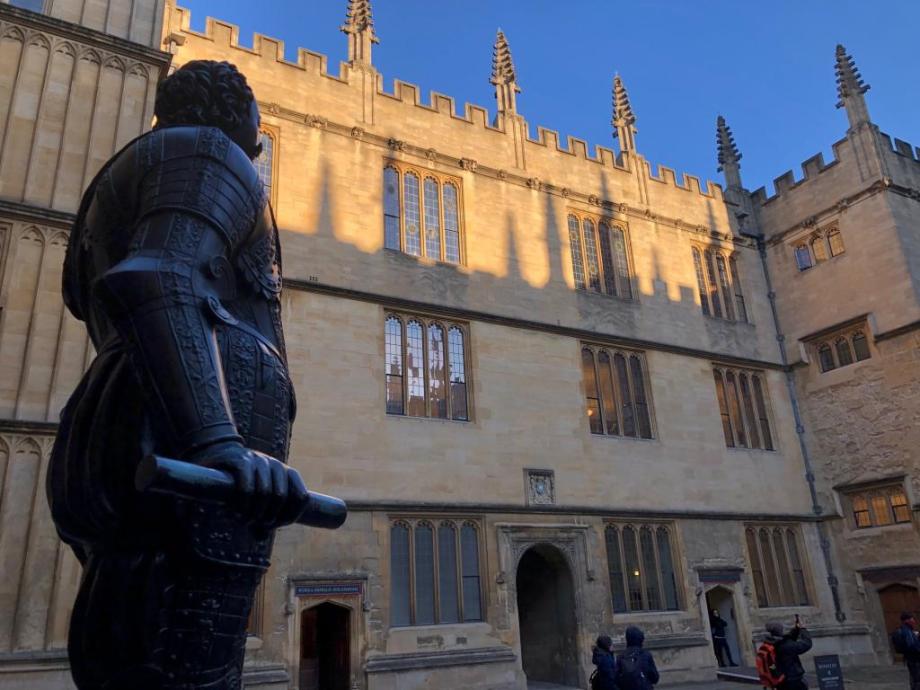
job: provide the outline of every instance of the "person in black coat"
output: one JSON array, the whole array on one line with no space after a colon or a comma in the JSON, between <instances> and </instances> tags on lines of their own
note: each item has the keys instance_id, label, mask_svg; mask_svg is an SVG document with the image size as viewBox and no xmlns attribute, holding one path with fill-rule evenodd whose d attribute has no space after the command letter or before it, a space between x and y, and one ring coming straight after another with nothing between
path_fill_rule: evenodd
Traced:
<instances>
[{"instance_id":1,"label":"person in black coat","mask_svg":"<svg viewBox=\"0 0 920 690\"><path fill-rule=\"evenodd\" d=\"M806 629L802 627L797 619L793 629L785 635L782 623L772 621L765 626L769 635L768 639L775 647L777 668L785 677L784 681L776 689L781 690L807 690L808 686L804 679L805 671L799 656L810 650L812 646L812 641Z\"/></svg>"},{"instance_id":2,"label":"person in black coat","mask_svg":"<svg viewBox=\"0 0 920 690\"><path fill-rule=\"evenodd\" d=\"M917 621L913 613L904 611L901 615L901 625L893 635L899 638L899 652L903 654L904 660L909 672L910 682L910 690L920 690L920 634L917 629Z\"/></svg>"},{"instance_id":3,"label":"person in black coat","mask_svg":"<svg viewBox=\"0 0 920 690\"><path fill-rule=\"evenodd\" d=\"M720 667L725 667L725 656L730 666L737 666L732 657L726 634L727 621L721 617L718 609L713 609L710 616L710 622L714 651Z\"/></svg>"},{"instance_id":4,"label":"person in black coat","mask_svg":"<svg viewBox=\"0 0 920 690\"><path fill-rule=\"evenodd\" d=\"M627 649L620 655L617 666L616 684L619 690L650 690L658 683L660 678L652 654L643 648L644 634L638 627L631 626L626 629L625 634Z\"/></svg>"},{"instance_id":5,"label":"person in black coat","mask_svg":"<svg viewBox=\"0 0 920 690\"><path fill-rule=\"evenodd\" d=\"M616 663L612 648L612 638L606 635L600 635L596 641L596 645L593 649L592 663L597 667L596 674L596 679L592 686L593 690L618 690L615 680L616 672Z\"/></svg>"}]
</instances>

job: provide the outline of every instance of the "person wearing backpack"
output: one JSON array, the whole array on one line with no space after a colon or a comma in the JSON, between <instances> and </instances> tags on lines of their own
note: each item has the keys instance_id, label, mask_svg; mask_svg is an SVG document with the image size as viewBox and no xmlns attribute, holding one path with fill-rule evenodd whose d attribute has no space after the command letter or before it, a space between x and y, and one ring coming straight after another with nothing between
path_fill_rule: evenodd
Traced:
<instances>
[{"instance_id":1,"label":"person wearing backpack","mask_svg":"<svg viewBox=\"0 0 920 690\"><path fill-rule=\"evenodd\" d=\"M896 652L902 655L909 672L910 682L910 690L920 690L920 634L917 629L917 620L912 612L903 612L900 617L901 626L892 633L891 639Z\"/></svg>"},{"instance_id":2,"label":"person wearing backpack","mask_svg":"<svg viewBox=\"0 0 920 690\"><path fill-rule=\"evenodd\" d=\"M631 626L626 629L625 633L627 648L619 657L617 662L616 685L619 690L651 690L659 681L659 675L652 654L643 649L644 633L637 627Z\"/></svg>"},{"instance_id":3,"label":"person wearing backpack","mask_svg":"<svg viewBox=\"0 0 920 690\"><path fill-rule=\"evenodd\" d=\"M784 635L783 623L775 622L767 623L766 628L768 635L757 651L757 670L764 687L779 690L807 690L808 686L804 679L805 671L799 656L812 648L812 641L807 631L796 618L796 622L791 632Z\"/></svg>"},{"instance_id":4,"label":"person wearing backpack","mask_svg":"<svg viewBox=\"0 0 920 690\"><path fill-rule=\"evenodd\" d=\"M616 675L616 663L613 651L613 645L611 637L605 635L601 635L597 638L593 653L592 663L597 667L591 675L590 682L590 690L618 690L615 679Z\"/></svg>"}]
</instances>

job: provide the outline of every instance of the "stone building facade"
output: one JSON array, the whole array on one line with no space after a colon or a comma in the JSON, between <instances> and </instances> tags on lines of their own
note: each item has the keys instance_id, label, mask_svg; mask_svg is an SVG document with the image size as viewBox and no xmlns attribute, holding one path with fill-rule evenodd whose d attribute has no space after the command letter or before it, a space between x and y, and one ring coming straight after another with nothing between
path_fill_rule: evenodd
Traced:
<instances>
[{"instance_id":1,"label":"stone building facade","mask_svg":"<svg viewBox=\"0 0 920 690\"><path fill-rule=\"evenodd\" d=\"M201 58L234 61L248 77L262 109L266 154L258 161L283 235L286 337L300 407L290 457L312 488L347 498L352 513L337 533L283 528L251 622L247 688L524 688L527 678L585 687L594 636L639 624L669 679L707 679L715 673L707 615L715 607L728 619L735 659L753 663L753 641L766 620L803 615L816 636L816 651L841 653L846 663L884 662L883 596L916 593L915 448L917 323L916 161L905 144L893 145L869 122L859 85L841 81L847 111L860 113L829 165L809 160L804 181L780 178L774 198L742 188L737 150L723 121L717 129L727 188L652 165L638 152L633 108L620 78L613 88L615 151L539 128L536 140L518 108L518 85L508 39L498 33L493 62L496 114L397 82L389 88L371 60L376 38L368 0L350 0L345 26L350 58L334 72L324 56L301 49L292 63L277 40L256 34L251 48L240 46L237 27L210 18L203 33L192 31L188 12L162 0L20 0L0 5L0 526L0 683L12 688L69 688L62 649L79 566L54 536L40 487L57 414L92 355L84 330L62 307L59 270L69 222L88 178L117 147L149 126L154 85L170 66ZM888 501L893 524L855 525L860 490ZM818 347L846 335L854 362L820 374ZM803 241L816 266L798 272L795 250ZM885 297L870 288L882 277L893 282ZM826 242L826 261L811 245L816 235Z\"/></svg>"}]
</instances>

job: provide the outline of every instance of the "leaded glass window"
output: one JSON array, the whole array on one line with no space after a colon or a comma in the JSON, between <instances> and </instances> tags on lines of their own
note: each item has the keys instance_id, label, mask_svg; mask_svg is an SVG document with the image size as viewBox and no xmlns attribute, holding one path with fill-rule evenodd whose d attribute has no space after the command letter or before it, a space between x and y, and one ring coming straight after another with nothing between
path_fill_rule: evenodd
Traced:
<instances>
[{"instance_id":1,"label":"leaded glass window","mask_svg":"<svg viewBox=\"0 0 920 690\"><path fill-rule=\"evenodd\" d=\"M768 450L774 450L767 396L762 374L754 371L716 367L714 373L716 395L726 446Z\"/></svg>"},{"instance_id":2,"label":"leaded glass window","mask_svg":"<svg viewBox=\"0 0 920 690\"><path fill-rule=\"evenodd\" d=\"M840 231L837 229L833 229L827 232L827 237L830 249L831 256L835 257L845 252L845 248Z\"/></svg>"},{"instance_id":3,"label":"leaded glass window","mask_svg":"<svg viewBox=\"0 0 920 690\"><path fill-rule=\"evenodd\" d=\"M828 254L826 240L823 235L815 236L811 241L811 248L816 264L820 264L828 259Z\"/></svg>"},{"instance_id":4,"label":"leaded glass window","mask_svg":"<svg viewBox=\"0 0 920 690\"><path fill-rule=\"evenodd\" d=\"M465 421L469 419L467 385L467 353L464 327L458 324L417 317L408 318L398 314L387 314L385 328L386 410L388 414L449 419Z\"/></svg>"},{"instance_id":5,"label":"leaded glass window","mask_svg":"<svg viewBox=\"0 0 920 690\"><path fill-rule=\"evenodd\" d=\"M399 181L399 173L393 166L387 166L384 170L384 211L385 233L385 248L400 251L400 204Z\"/></svg>"},{"instance_id":6,"label":"leaded glass window","mask_svg":"<svg viewBox=\"0 0 920 690\"><path fill-rule=\"evenodd\" d=\"M819 367L822 373L841 367L849 366L854 363L870 358L867 338L862 330L855 330L851 328L830 336L830 340L817 342L812 345L817 356Z\"/></svg>"},{"instance_id":7,"label":"leaded glass window","mask_svg":"<svg viewBox=\"0 0 920 690\"><path fill-rule=\"evenodd\" d=\"M384 166L384 248L448 263L461 263L462 252L461 239L460 189L459 180L428 171L423 172L391 160Z\"/></svg>"},{"instance_id":8,"label":"leaded glass window","mask_svg":"<svg viewBox=\"0 0 920 690\"><path fill-rule=\"evenodd\" d=\"M855 528L879 527L899 523L911 523L911 509L902 483L877 486L858 490L847 490L847 496L851 504Z\"/></svg>"},{"instance_id":9,"label":"leaded glass window","mask_svg":"<svg viewBox=\"0 0 920 690\"><path fill-rule=\"evenodd\" d=\"M473 521L442 520L437 526L424 518L414 519L405 518L392 522L390 529L391 626L428 625L447 624L482 620L481 585L478 527Z\"/></svg>"},{"instance_id":10,"label":"leaded glass window","mask_svg":"<svg viewBox=\"0 0 920 690\"><path fill-rule=\"evenodd\" d=\"M568 225L570 245L573 267L573 278L576 289L585 289L586 285L585 279L584 264L582 253L582 246L580 237L578 217L569 214L568 219Z\"/></svg>"},{"instance_id":11,"label":"leaded glass window","mask_svg":"<svg viewBox=\"0 0 920 690\"><path fill-rule=\"evenodd\" d=\"M649 439L653 438L653 432L648 390L648 378L645 371L645 359L641 353L597 346L584 345L582 349L582 364L583 382L586 398L586 409L591 433Z\"/></svg>"},{"instance_id":12,"label":"leaded glass window","mask_svg":"<svg viewBox=\"0 0 920 690\"><path fill-rule=\"evenodd\" d=\"M798 245L794 249L794 254L797 266L800 271L804 271L811 268L814 265L808 245L803 243Z\"/></svg>"},{"instance_id":13,"label":"leaded glass window","mask_svg":"<svg viewBox=\"0 0 920 690\"><path fill-rule=\"evenodd\" d=\"M857 361L862 361L870 357L870 353L866 337L863 332L857 331L853 336L852 340L856 358Z\"/></svg>"},{"instance_id":14,"label":"leaded glass window","mask_svg":"<svg viewBox=\"0 0 920 690\"><path fill-rule=\"evenodd\" d=\"M822 343L818 348L818 353L819 361L822 372L826 372L836 368L832 350L828 343Z\"/></svg>"},{"instance_id":15,"label":"leaded glass window","mask_svg":"<svg viewBox=\"0 0 920 690\"><path fill-rule=\"evenodd\" d=\"M425 243L426 249L426 256L441 258L441 232L440 187L438 181L431 177L426 177L424 184Z\"/></svg>"},{"instance_id":16,"label":"leaded glass window","mask_svg":"<svg viewBox=\"0 0 920 690\"><path fill-rule=\"evenodd\" d=\"M702 311L707 316L711 315L711 311L708 292L704 275L702 257L699 249L694 247L692 251L697 282Z\"/></svg>"},{"instance_id":17,"label":"leaded glass window","mask_svg":"<svg viewBox=\"0 0 920 690\"><path fill-rule=\"evenodd\" d=\"M809 604L809 596L797 530L789 526L777 525L750 525L745 528L746 541L758 605L762 608L784 606L804 606Z\"/></svg>"},{"instance_id":18,"label":"leaded glass window","mask_svg":"<svg viewBox=\"0 0 920 690\"><path fill-rule=\"evenodd\" d=\"M583 224L583 234L585 253L585 260L587 271L587 279L589 289L597 292L601 292L601 274L598 253L598 248L597 235L594 222L589 219L584 219Z\"/></svg>"},{"instance_id":19,"label":"leaded glass window","mask_svg":"<svg viewBox=\"0 0 920 690\"><path fill-rule=\"evenodd\" d=\"M733 321L748 322L748 316L739 273L738 262L735 256L725 253L715 246L704 250L694 245L692 252L695 275L703 314Z\"/></svg>"},{"instance_id":20,"label":"leaded glass window","mask_svg":"<svg viewBox=\"0 0 920 690\"><path fill-rule=\"evenodd\" d=\"M627 299L632 299L632 292L625 235L623 230L609 221L574 213L567 215L570 249L573 266L573 276L576 289L602 293Z\"/></svg>"},{"instance_id":21,"label":"leaded glass window","mask_svg":"<svg viewBox=\"0 0 920 690\"><path fill-rule=\"evenodd\" d=\"M387 317L385 329L385 360L386 382L386 413L400 415L405 413L404 403L402 325L401 320L395 316Z\"/></svg>"},{"instance_id":22,"label":"leaded glass window","mask_svg":"<svg viewBox=\"0 0 920 690\"><path fill-rule=\"evenodd\" d=\"M459 208L459 200L458 187L452 183L446 183L443 187L444 225L445 229L445 260L450 263L461 263Z\"/></svg>"},{"instance_id":23,"label":"leaded glass window","mask_svg":"<svg viewBox=\"0 0 920 690\"><path fill-rule=\"evenodd\" d=\"M838 361L840 366L846 366L853 363L854 359L851 351L849 342L845 338L841 337L835 341L835 349Z\"/></svg>"},{"instance_id":24,"label":"leaded glass window","mask_svg":"<svg viewBox=\"0 0 920 690\"><path fill-rule=\"evenodd\" d=\"M390 534L391 609L391 626L405 626L411 624L411 570L410 529L409 524L402 522L398 522L391 527Z\"/></svg>"},{"instance_id":25,"label":"leaded glass window","mask_svg":"<svg viewBox=\"0 0 920 690\"><path fill-rule=\"evenodd\" d=\"M262 150L260 154L253 163L262 182L266 196L270 201L272 198L272 194L274 170L274 136L265 130L260 133L260 142L262 146Z\"/></svg>"},{"instance_id":26,"label":"leaded glass window","mask_svg":"<svg viewBox=\"0 0 920 690\"><path fill-rule=\"evenodd\" d=\"M606 529L606 539L607 559L613 609L617 613L635 611L680 610L681 603L670 526L662 524L610 524Z\"/></svg>"}]
</instances>

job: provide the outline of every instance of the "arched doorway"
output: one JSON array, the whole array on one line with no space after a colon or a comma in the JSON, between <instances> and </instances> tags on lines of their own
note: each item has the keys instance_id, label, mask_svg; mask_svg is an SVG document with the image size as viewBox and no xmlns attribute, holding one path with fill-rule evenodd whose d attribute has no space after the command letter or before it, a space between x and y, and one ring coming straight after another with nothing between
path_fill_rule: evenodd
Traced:
<instances>
[{"instance_id":1,"label":"arched doorway","mask_svg":"<svg viewBox=\"0 0 920 690\"><path fill-rule=\"evenodd\" d=\"M717 652L716 657L719 661L719 665L738 665L744 661L739 643L738 623L736 615L733 591L727 587L717 586L708 591L705 596L708 619L707 623L712 631L714 653L718 644L716 640L717 630L723 626L714 623L715 612L718 612L718 616L725 623L724 630L724 635L727 646L727 654L723 649L721 660Z\"/></svg>"},{"instance_id":2,"label":"arched doorway","mask_svg":"<svg viewBox=\"0 0 920 690\"><path fill-rule=\"evenodd\" d=\"M542 544L530 548L521 558L518 565L516 579L522 665L528 680L575 687L579 685L575 600L573 580L569 566L559 550L549 545Z\"/></svg>"},{"instance_id":3,"label":"arched doorway","mask_svg":"<svg viewBox=\"0 0 920 690\"><path fill-rule=\"evenodd\" d=\"M301 615L301 650L299 690L348 690L350 683L350 632L349 625L350 611L345 607L329 602L325 602L303 611Z\"/></svg>"},{"instance_id":4,"label":"arched doorway","mask_svg":"<svg viewBox=\"0 0 920 690\"><path fill-rule=\"evenodd\" d=\"M920 594L916 587L902 584L893 584L879 590L878 593L884 618L886 632L890 634L900 625L900 616L902 612L911 611L920 616ZM900 660L900 656L891 647L891 652ZM890 645L890 635L886 635Z\"/></svg>"}]
</instances>

